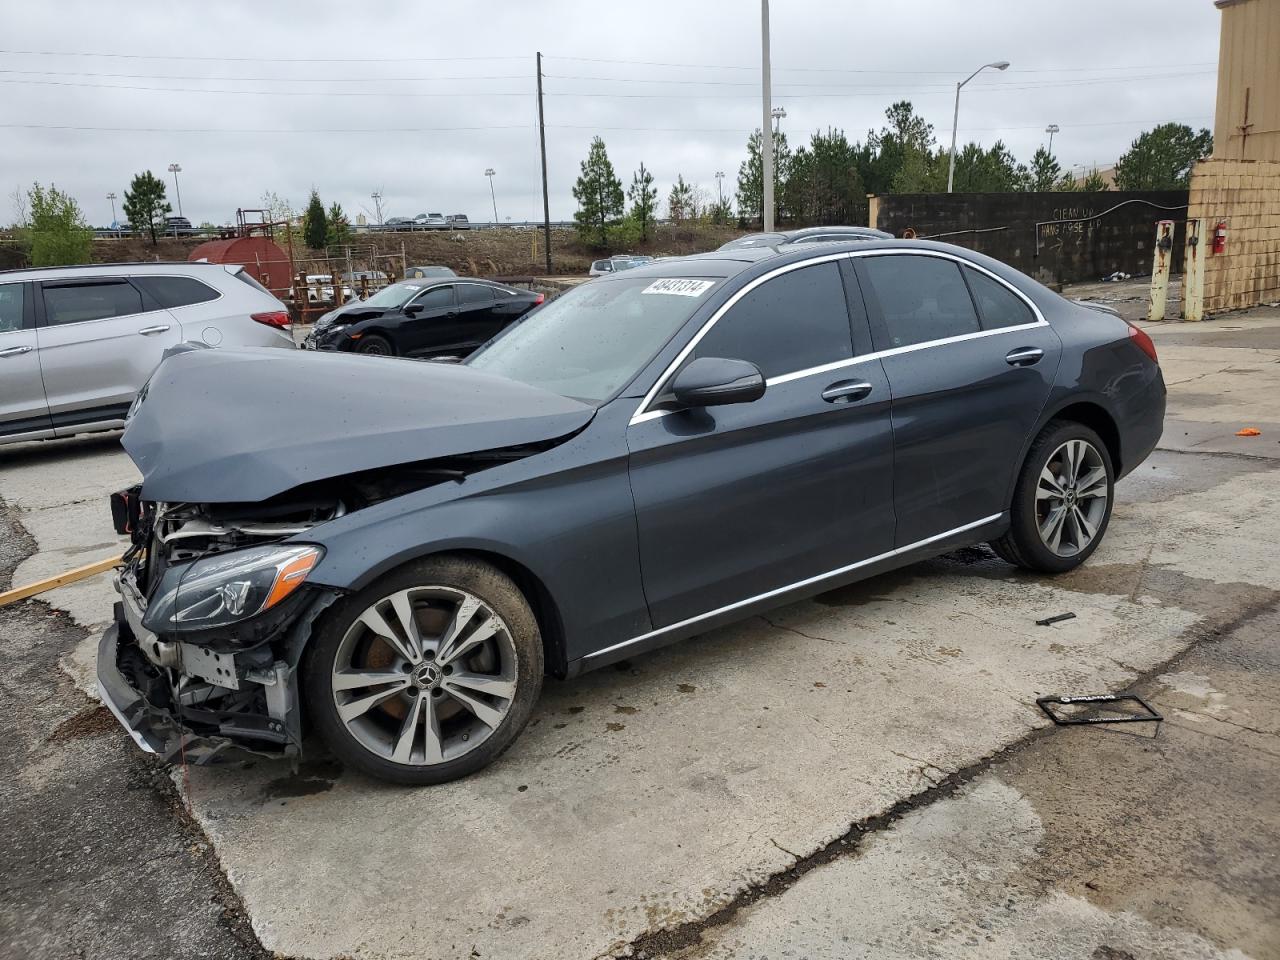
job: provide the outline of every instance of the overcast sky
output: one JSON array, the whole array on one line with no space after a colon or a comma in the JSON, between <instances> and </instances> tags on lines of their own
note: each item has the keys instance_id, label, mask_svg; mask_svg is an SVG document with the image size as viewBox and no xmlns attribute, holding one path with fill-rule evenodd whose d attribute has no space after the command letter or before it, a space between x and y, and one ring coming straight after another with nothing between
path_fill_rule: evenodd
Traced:
<instances>
[{"instance_id":1,"label":"overcast sky","mask_svg":"<svg viewBox=\"0 0 1280 960\"><path fill-rule=\"evenodd\" d=\"M600 133L624 184L641 160L654 172L663 196L678 172L714 194L718 169L731 193L749 132L761 122L759 0L648 0L626 4L579 0L325 3L46 0L36 3L5 0L0 7L0 181L5 197L37 180L71 191L95 225L110 221L109 190L122 195L134 173L148 168L173 184L166 166L179 161L183 213L194 222L227 222L270 189L301 207L312 184L351 215L374 212L370 192L382 191L384 217L435 212L493 218L485 169L493 167L499 219L541 219L534 85L534 51L544 52L551 217L568 218L575 208L570 189L592 135ZM898 0L895 4L828 0L772 0L773 102L788 111L783 126L793 146L831 125L860 140L895 99L911 99L944 144L949 140L954 83L985 62L1010 60L1008 72L987 71L964 88L959 138L989 144L1001 137L1023 161L1045 140L1045 125L1060 124L1053 148L1063 165L1109 165L1141 130L1170 119L1212 128L1219 16L1210 0L964 0Z\"/></svg>"}]
</instances>

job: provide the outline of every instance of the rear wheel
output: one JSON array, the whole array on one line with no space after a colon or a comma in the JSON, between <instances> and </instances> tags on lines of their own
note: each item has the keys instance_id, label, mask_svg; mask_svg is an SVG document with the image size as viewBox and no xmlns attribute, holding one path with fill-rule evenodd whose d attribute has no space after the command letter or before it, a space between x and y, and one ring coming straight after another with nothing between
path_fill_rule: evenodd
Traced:
<instances>
[{"instance_id":1,"label":"rear wheel","mask_svg":"<svg viewBox=\"0 0 1280 960\"><path fill-rule=\"evenodd\" d=\"M390 341L381 335L370 334L362 337L359 342L356 349L358 353L382 356L395 356L396 352Z\"/></svg>"},{"instance_id":2,"label":"rear wheel","mask_svg":"<svg viewBox=\"0 0 1280 960\"><path fill-rule=\"evenodd\" d=\"M523 595L511 580L489 565L468 558L436 557L407 565L337 605L320 626L305 658L303 680L309 717L331 750L345 763L378 778L406 784L439 784L476 772L500 755L522 730L539 695L543 673L543 651L537 623Z\"/></svg>"},{"instance_id":3,"label":"rear wheel","mask_svg":"<svg viewBox=\"0 0 1280 960\"><path fill-rule=\"evenodd\" d=\"M1067 572L1083 563L1099 545L1110 519L1115 469L1105 445L1094 431L1077 422L1051 420L1032 445L1015 487L1009 531L990 545L1006 561L1040 572L1053 573Z\"/></svg>"}]
</instances>

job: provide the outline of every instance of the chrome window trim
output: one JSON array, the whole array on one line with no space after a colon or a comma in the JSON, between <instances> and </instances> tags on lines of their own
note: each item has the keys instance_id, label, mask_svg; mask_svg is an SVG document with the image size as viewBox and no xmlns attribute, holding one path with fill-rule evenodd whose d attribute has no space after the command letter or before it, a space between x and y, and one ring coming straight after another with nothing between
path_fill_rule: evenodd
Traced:
<instances>
[{"instance_id":1,"label":"chrome window trim","mask_svg":"<svg viewBox=\"0 0 1280 960\"><path fill-rule=\"evenodd\" d=\"M1049 325L1041 311L1031 298L994 272L961 256L942 251L895 248L827 254L785 265L760 276L739 290L715 312L668 366L643 398L629 422L629 426L666 416L673 411L647 409L683 362L712 327L746 294L765 282L790 271L815 264L859 257L882 256L929 256L952 261L986 275L1012 292L1028 306L1036 319L1032 323L980 331L873 352L834 362L778 375L767 379L766 385L771 386L885 357L1021 330L1027 330Z\"/></svg>"},{"instance_id":2,"label":"chrome window trim","mask_svg":"<svg viewBox=\"0 0 1280 960\"><path fill-rule=\"evenodd\" d=\"M589 654L582 658L584 663L649 639L687 627L722 614L839 576L880 561L893 558L952 536L972 530L1000 520L1006 514L998 513L895 549L798 581L779 587L648 632Z\"/></svg>"}]
</instances>

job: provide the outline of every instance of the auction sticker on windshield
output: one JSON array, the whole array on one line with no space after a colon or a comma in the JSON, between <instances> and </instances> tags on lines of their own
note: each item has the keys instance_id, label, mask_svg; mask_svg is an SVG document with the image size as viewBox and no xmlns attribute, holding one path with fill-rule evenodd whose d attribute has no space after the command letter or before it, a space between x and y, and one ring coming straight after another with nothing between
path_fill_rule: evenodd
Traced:
<instances>
[{"instance_id":1,"label":"auction sticker on windshield","mask_svg":"<svg viewBox=\"0 0 1280 960\"><path fill-rule=\"evenodd\" d=\"M641 294L663 294L693 297L699 297L716 283L711 280L679 279L661 279L655 281L643 290Z\"/></svg>"}]
</instances>

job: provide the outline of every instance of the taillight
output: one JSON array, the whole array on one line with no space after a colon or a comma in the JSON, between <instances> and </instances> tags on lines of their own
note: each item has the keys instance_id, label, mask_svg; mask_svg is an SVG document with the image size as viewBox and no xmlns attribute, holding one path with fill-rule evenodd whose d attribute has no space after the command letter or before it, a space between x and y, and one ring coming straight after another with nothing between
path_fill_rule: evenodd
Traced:
<instances>
[{"instance_id":1,"label":"taillight","mask_svg":"<svg viewBox=\"0 0 1280 960\"><path fill-rule=\"evenodd\" d=\"M536 297L534 302L534 306L541 305L545 300L545 295L542 293L538 293Z\"/></svg>"},{"instance_id":2,"label":"taillight","mask_svg":"<svg viewBox=\"0 0 1280 960\"><path fill-rule=\"evenodd\" d=\"M1129 336L1132 342L1142 350L1153 362L1159 363L1156 348L1151 338L1144 330L1132 323L1126 321L1129 328Z\"/></svg>"},{"instance_id":3,"label":"taillight","mask_svg":"<svg viewBox=\"0 0 1280 960\"><path fill-rule=\"evenodd\" d=\"M251 314L251 318L255 321L272 327L281 328L290 326L290 317L288 311L271 311Z\"/></svg>"}]
</instances>

